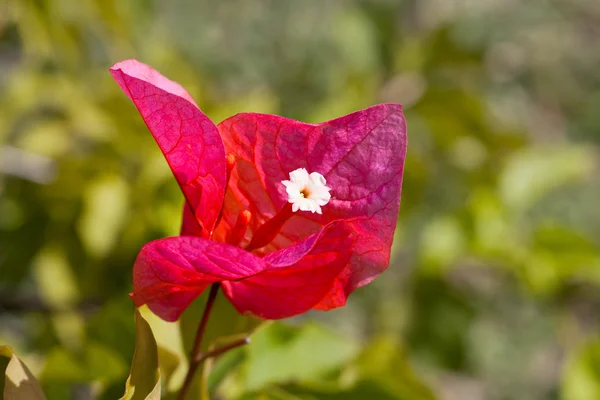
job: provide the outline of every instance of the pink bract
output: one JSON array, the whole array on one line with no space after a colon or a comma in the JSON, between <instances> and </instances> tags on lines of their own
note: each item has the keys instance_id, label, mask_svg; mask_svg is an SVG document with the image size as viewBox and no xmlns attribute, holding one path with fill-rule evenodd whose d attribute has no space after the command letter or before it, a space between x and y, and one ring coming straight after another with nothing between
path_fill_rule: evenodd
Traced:
<instances>
[{"instance_id":1,"label":"pink bract","mask_svg":"<svg viewBox=\"0 0 600 400\"><path fill-rule=\"evenodd\" d=\"M150 67L135 60L126 60L111 67L112 75L137 108L164 155L185 197L181 236L156 240L145 245L137 257L134 267L134 292L132 296L136 305L146 304L159 316L168 321L177 320L185 308L211 283L220 282L225 294L238 311L269 319L285 318L314 309L326 310L343 306L348 296L356 289L370 282L388 267L392 242L399 210L403 171L407 143L405 122L401 106L396 104L381 104L321 124L308 124L273 115L250 113L237 114L215 126L180 85L167 79ZM289 173L299 168L323 174L333 197L322 209L322 215L299 211L293 214L288 206L286 191L281 181L289 179ZM255 234L264 235L267 228L272 230L267 244L251 251L245 250ZM241 240L233 239L232 230Z\"/></svg>"}]
</instances>

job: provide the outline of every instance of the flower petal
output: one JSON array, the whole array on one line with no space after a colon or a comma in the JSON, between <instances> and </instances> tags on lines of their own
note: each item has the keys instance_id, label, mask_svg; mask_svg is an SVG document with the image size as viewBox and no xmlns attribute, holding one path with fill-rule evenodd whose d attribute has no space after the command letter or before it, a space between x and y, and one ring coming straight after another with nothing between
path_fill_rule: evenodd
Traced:
<instances>
[{"instance_id":1,"label":"flower petal","mask_svg":"<svg viewBox=\"0 0 600 400\"><path fill-rule=\"evenodd\" d=\"M226 182L226 169L224 148L217 128L198 107L188 93L178 84L169 80L150 67L135 60L127 60L116 64L109 70L124 92L134 103L159 146L173 172L196 219L202 226L202 237L209 237L212 232L223 201Z\"/></svg>"},{"instance_id":2,"label":"flower petal","mask_svg":"<svg viewBox=\"0 0 600 400\"><path fill-rule=\"evenodd\" d=\"M349 225L342 221L337 221L329 224L319 232L289 247L270 254L263 259L270 267L255 275L239 281L227 281L222 283L225 294L240 313L246 313L269 319L278 319L290 317L310 310L330 292L338 276L347 265L352 254L352 247L355 237Z\"/></svg>"},{"instance_id":3,"label":"flower petal","mask_svg":"<svg viewBox=\"0 0 600 400\"><path fill-rule=\"evenodd\" d=\"M182 224L180 231L180 235L191 236L198 236L203 237L203 230L192 211L186 201L183 206Z\"/></svg>"},{"instance_id":4,"label":"flower petal","mask_svg":"<svg viewBox=\"0 0 600 400\"><path fill-rule=\"evenodd\" d=\"M316 308L329 309L344 305L347 297L353 290L368 283L387 268L399 209L402 180L407 141L405 121L400 104L382 104L321 124L307 124L277 116L249 113L236 115L222 122L219 127L227 153L235 154L237 161L232 173L224 205L221 224L216 228L214 236L218 241L233 225L240 210L247 209L255 216L250 226L252 232L283 207L287 200L287 195L281 181L288 179L289 172L301 168L322 174L331 190L331 201L322 208L322 215L299 211L284 225L280 233L271 244L259 251L265 254L284 248L317 232L328 223L339 219L347 221L359 238L354 245L351 261L339 277L334 289Z\"/></svg>"},{"instance_id":5,"label":"flower petal","mask_svg":"<svg viewBox=\"0 0 600 400\"><path fill-rule=\"evenodd\" d=\"M145 245L136 258L133 272L134 292L132 296L136 307L146 303L154 313L168 321L175 321L190 303L211 283L226 280L235 280L254 275L267 268L267 263L260 258L240 248L192 236L181 236L157 240Z\"/></svg>"}]
</instances>

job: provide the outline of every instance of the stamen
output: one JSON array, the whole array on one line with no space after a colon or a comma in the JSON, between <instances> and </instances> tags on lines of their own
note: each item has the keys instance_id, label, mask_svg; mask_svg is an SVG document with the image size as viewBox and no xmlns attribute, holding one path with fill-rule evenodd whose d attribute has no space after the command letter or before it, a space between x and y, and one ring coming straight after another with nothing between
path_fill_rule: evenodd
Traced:
<instances>
[{"instance_id":1,"label":"stamen","mask_svg":"<svg viewBox=\"0 0 600 400\"><path fill-rule=\"evenodd\" d=\"M226 177L225 190L227 191L231 174L236 162L236 158L234 154L230 153L226 155ZM219 213L215 222L215 228L221 222L222 214L223 210L222 207Z\"/></svg>"},{"instance_id":2,"label":"stamen","mask_svg":"<svg viewBox=\"0 0 600 400\"><path fill-rule=\"evenodd\" d=\"M226 242L234 246L239 246L245 235L247 228L252 217L252 215L248 210L244 210L239 213L235 226L232 229L227 235Z\"/></svg>"},{"instance_id":3,"label":"stamen","mask_svg":"<svg viewBox=\"0 0 600 400\"><path fill-rule=\"evenodd\" d=\"M234 154L230 153L226 155L226 173L227 185L228 185L231 174L236 162L236 158Z\"/></svg>"},{"instance_id":4,"label":"stamen","mask_svg":"<svg viewBox=\"0 0 600 400\"><path fill-rule=\"evenodd\" d=\"M267 221L257 229L253 236L251 241L246 248L247 251L251 251L265 246L271 242L277 235L286 221L294 214L291 203L287 203L276 215Z\"/></svg>"}]
</instances>

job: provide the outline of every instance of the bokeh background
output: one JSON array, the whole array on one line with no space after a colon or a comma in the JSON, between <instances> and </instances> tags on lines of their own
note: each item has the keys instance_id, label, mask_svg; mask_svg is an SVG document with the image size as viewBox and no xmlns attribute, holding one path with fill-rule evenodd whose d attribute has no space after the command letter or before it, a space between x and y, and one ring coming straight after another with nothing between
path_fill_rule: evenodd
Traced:
<instances>
[{"instance_id":1,"label":"bokeh background","mask_svg":"<svg viewBox=\"0 0 600 400\"><path fill-rule=\"evenodd\" d=\"M600 399L600 160L600 3L596 0L287 0L0 0L0 343L9 343L40 379L49 399L115 399L122 395L136 338L130 299L132 262L143 243L178 232L182 197L161 154L136 111L109 76L108 66L132 56L149 64L185 87L215 122L241 111L273 113L309 122L327 120L379 102L404 103L410 138L401 209L391 266L381 278L354 293L345 309L305 316L259 328L251 345L235 352L218 364L210 382L214 399L376 399L417 400ZM177 327L154 321L169 384L176 385ZM213 315L213 324L227 326L231 313Z\"/></svg>"}]
</instances>

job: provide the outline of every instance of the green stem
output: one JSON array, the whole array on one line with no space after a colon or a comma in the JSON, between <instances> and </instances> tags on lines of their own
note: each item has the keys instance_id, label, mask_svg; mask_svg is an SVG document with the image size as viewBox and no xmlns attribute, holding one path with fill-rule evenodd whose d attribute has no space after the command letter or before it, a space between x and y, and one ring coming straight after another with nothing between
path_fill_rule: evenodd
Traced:
<instances>
[{"instance_id":1,"label":"green stem","mask_svg":"<svg viewBox=\"0 0 600 400\"><path fill-rule=\"evenodd\" d=\"M192 383L194 375L200 365L205 358L202 358L201 349L201 345L209 317L215 301L220 285L219 283L213 283L211 286L208 298L199 326L197 331L193 348L190 355L190 363L186 377L178 395L177 400L185 400Z\"/></svg>"},{"instance_id":2,"label":"green stem","mask_svg":"<svg viewBox=\"0 0 600 400\"><path fill-rule=\"evenodd\" d=\"M198 358L198 363L210 358L216 357L228 351L233 349L250 343L250 337L245 337L245 338L235 341L229 344L224 346L205 353L201 353Z\"/></svg>"}]
</instances>

